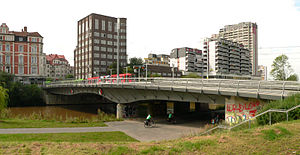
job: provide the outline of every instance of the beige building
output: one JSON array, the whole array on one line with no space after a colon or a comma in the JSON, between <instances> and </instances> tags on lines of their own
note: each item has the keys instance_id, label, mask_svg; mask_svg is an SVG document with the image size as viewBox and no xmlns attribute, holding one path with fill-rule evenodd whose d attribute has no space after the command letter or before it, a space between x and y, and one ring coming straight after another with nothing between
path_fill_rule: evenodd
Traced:
<instances>
[{"instance_id":1,"label":"beige building","mask_svg":"<svg viewBox=\"0 0 300 155\"><path fill-rule=\"evenodd\" d=\"M216 34L212 35L212 38L222 38L239 43L244 45L244 47L250 50L250 57L252 64L252 75L257 75L258 67L258 54L257 35L257 25L256 23L246 22L242 22L242 23L231 25L226 25L224 28L220 29L219 34Z\"/></svg>"},{"instance_id":2,"label":"beige building","mask_svg":"<svg viewBox=\"0 0 300 155\"><path fill-rule=\"evenodd\" d=\"M150 54L152 53L148 54L148 58L144 58L146 64L155 65L165 66L169 66L169 60L170 56L165 54Z\"/></svg>"},{"instance_id":3,"label":"beige building","mask_svg":"<svg viewBox=\"0 0 300 155\"><path fill-rule=\"evenodd\" d=\"M267 66L265 66L259 65L258 68L258 74L257 74L260 78L261 76L261 80L267 80Z\"/></svg>"},{"instance_id":4,"label":"beige building","mask_svg":"<svg viewBox=\"0 0 300 155\"><path fill-rule=\"evenodd\" d=\"M69 65L68 61L65 59L64 55L51 54L46 56L47 61L46 66L46 76L47 78L51 78L56 80L61 79L65 79L67 75L71 74L72 75L74 74L73 71L74 68L73 67Z\"/></svg>"}]
</instances>

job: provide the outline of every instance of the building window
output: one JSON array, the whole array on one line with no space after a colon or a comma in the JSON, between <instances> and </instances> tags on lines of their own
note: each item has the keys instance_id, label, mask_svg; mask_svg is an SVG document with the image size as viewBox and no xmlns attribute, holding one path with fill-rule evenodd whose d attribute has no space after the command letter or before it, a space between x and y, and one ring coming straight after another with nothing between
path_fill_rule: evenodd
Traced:
<instances>
[{"instance_id":1,"label":"building window","mask_svg":"<svg viewBox=\"0 0 300 155\"><path fill-rule=\"evenodd\" d=\"M121 34L120 39L126 39L126 36L122 35Z\"/></svg>"},{"instance_id":2,"label":"building window","mask_svg":"<svg viewBox=\"0 0 300 155\"><path fill-rule=\"evenodd\" d=\"M101 58L106 58L106 54L101 54Z\"/></svg>"},{"instance_id":3,"label":"building window","mask_svg":"<svg viewBox=\"0 0 300 155\"><path fill-rule=\"evenodd\" d=\"M104 38L106 38L106 34L105 33L101 33L101 37Z\"/></svg>"},{"instance_id":4,"label":"building window","mask_svg":"<svg viewBox=\"0 0 300 155\"><path fill-rule=\"evenodd\" d=\"M0 53L0 64L2 64L2 55ZM0 71L2 68L3 67L0 67Z\"/></svg>"},{"instance_id":5,"label":"building window","mask_svg":"<svg viewBox=\"0 0 300 155\"><path fill-rule=\"evenodd\" d=\"M5 60L6 64L10 64L10 56L8 55L6 55Z\"/></svg>"},{"instance_id":6,"label":"building window","mask_svg":"<svg viewBox=\"0 0 300 155\"><path fill-rule=\"evenodd\" d=\"M102 30L106 31L105 30L105 22L106 21L102 20Z\"/></svg>"},{"instance_id":7,"label":"building window","mask_svg":"<svg viewBox=\"0 0 300 155\"><path fill-rule=\"evenodd\" d=\"M94 53L94 58L99 58L100 54L98 53Z\"/></svg>"},{"instance_id":8,"label":"building window","mask_svg":"<svg viewBox=\"0 0 300 155\"><path fill-rule=\"evenodd\" d=\"M22 66L18 66L18 73L20 74L24 74L24 67Z\"/></svg>"},{"instance_id":9,"label":"building window","mask_svg":"<svg viewBox=\"0 0 300 155\"><path fill-rule=\"evenodd\" d=\"M31 46L31 52L33 53L37 53L37 47L35 46Z\"/></svg>"},{"instance_id":10,"label":"building window","mask_svg":"<svg viewBox=\"0 0 300 155\"><path fill-rule=\"evenodd\" d=\"M99 37L100 36L99 32L94 32L94 35L95 37Z\"/></svg>"},{"instance_id":11,"label":"building window","mask_svg":"<svg viewBox=\"0 0 300 155\"><path fill-rule=\"evenodd\" d=\"M112 39L113 37L113 35L112 34L108 34L107 37L107 38Z\"/></svg>"},{"instance_id":12,"label":"building window","mask_svg":"<svg viewBox=\"0 0 300 155\"><path fill-rule=\"evenodd\" d=\"M31 38L32 43L33 42L37 42L37 38Z\"/></svg>"},{"instance_id":13,"label":"building window","mask_svg":"<svg viewBox=\"0 0 300 155\"><path fill-rule=\"evenodd\" d=\"M94 46L94 50L97 51L99 51L99 46ZM101 46L101 48L102 48L102 47Z\"/></svg>"},{"instance_id":14,"label":"building window","mask_svg":"<svg viewBox=\"0 0 300 155\"><path fill-rule=\"evenodd\" d=\"M107 48L108 53L109 52L113 52L113 49L111 48Z\"/></svg>"},{"instance_id":15,"label":"building window","mask_svg":"<svg viewBox=\"0 0 300 155\"><path fill-rule=\"evenodd\" d=\"M94 65L99 65L99 60L94 60Z\"/></svg>"},{"instance_id":16,"label":"building window","mask_svg":"<svg viewBox=\"0 0 300 155\"><path fill-rule=\"evenodd\" d=\"M4 45L0 44L0 51L2 51L2 46Z\"/></svg>"},{"instance_id":17,"label":"building window","mask_svg":"<svg viewBox=\"0 0 300 155\"><path fill-rule=\"evenodd\" d=\"M112 22L108 22L108 31L112 31Z\"/></svg>"},{"instance_id":18,"label":"building window","mask_svg":"<svg viewBox=\"0 0 300 155\"><path fill-rule=\"evenodd\" d=\"M99 20L97 19L95 19L95 29L99 29Z\"/></svg>"},{"instance_id":19,"label":"building window","mask_svg":"<svg viewBox=\"0 0 300 155\"><path fill-rule=\"evenodd\" d=\"M8 44L6 44L5 51L10 51L10 45Z\"/></svg>"},{"instance_id":20,"label":"building window","mask_svg":"<svg viewBox=\"0 0 300 155\"><path fill-rule=\"evenodd\" d=\"M37 62L37 57L33 56L31 58L31 62L32 64L36 64Z\"/></svg>"},{"instance_id":21,"label":"building window","mask_svg":"<svg viewBox=\"0 0 300 155\"><path fill-rule=\"evenodd\" d=\"M107 41L107 45L113 45L113 42L111 41Z\"/></svg>"},{"instance_id":22,"label":"building window","mask_svg":"<svg viewBox=\"0 0 300 155\"><path fill-rule=\"evenodd\" d=\"M37 74L37 68L38 67L34 66L32 67L31 68L31 73L33 74Z\"/></svg>"},{"instance_id":23,"label":"building window","mask_svg":"<svg viewBox=\"0 0 300 155\"><path fill-rule=\"evenodd\" d=\"M23 59L24 61L23 56L23 55L19 55L19 64L23 64Z\"/></svg>"},{"instance_id":24,"label":"building window","mask_svg":"<svg viewBox=\"0 0 300 155\"><path fill-rule=\"evenodd\" d=\"M101 44L106 45L106 40L101 40Z\"/></svg>"},{"instance_id":25,"label":"building window","mask_svg":"<svg viewBox=\"0 0 300 155\"><path fill-rule=\"evenodd\" d=\"M121 42L120 45L122 46L126 46L126 42Z\"/></svg>"},{"instance_id":26,"label":"building window","mask_svg":"<svg viewBox=\"0 0 300 155\"><path fill-rule=\"evenodd\" d=\"M106 51L106 47L101 47L101 51L105 51L104 52Z\"/></svg>"},{"instance_id":27,"label":"building window","mask_svg":"<svg viewBox=\"0 0 300 155\"><path fill-rule=\"evenodd\" d=\"M23 37L19 37L19 41L23 41Z\"/></svg>"},{"instance_id":28,"label":"building window","mask_svg":"<svg viewBox=\"0 0 300 155\"><path fill-rule=\"evenodd\" d=\"M99 39L94 39L94 43L97 44L99 44Z\"/></svg>"},{"instance_id":29,"label":"building window","mask_svg":"<svg viewBox=\"0 0 300 155\"><path fill-rule=\"evenodd\" d=\"M106 65L106 61L101 61L101 65Z\"/></svg>"},{"instance_id":30,"label":"building window","mask_svg":"<svg viewBox=\"0 0 300 155\"><path fill-rule=\"evenodd\" d=\"M117 23L114 23L114 31L117 32Z\"/></svg>"},{"instance_id":31,"label":"building window","mask_svg":"<svg viewBox=\"0 0 300 155\"><path fill-rule=\"evenodd\" d=\"M19 52L23 52L23 49L24 51L23 45L19 45Z\"/></svg>"},{"instance_id":32,"label":"building window","mask_svg":"<svg viewBox=\"0 0 300 155\"><path fill-rule=\"evenodd\" d=\"M121 34L122 33L125 33L127 31L124 29L120 29Z\"/></svg>"},{"instance_id":33,"label":"building window","mask_svg":"<svg viewBox=\"0 0 300 155\"><path fill-rule=\"evenodd\" d=\"M107 55L108 60L109 59L112 59L112 55L108 54L110 55Z\"/></svg>"}]
</instances>

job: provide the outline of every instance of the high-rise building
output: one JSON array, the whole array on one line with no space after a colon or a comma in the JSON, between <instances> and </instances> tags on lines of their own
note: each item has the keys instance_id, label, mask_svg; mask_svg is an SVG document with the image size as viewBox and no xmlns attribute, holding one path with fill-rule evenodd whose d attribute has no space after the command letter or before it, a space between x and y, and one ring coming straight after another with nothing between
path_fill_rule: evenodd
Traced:
<instances>
[{"instance_id":1,"label":"high-rise building","mask_svg":"<svg viewBox=\"0 0 300 155\"><path fill-rule=\"evenodd\" d=\"M165 54L154 54L150 53L149 55L148 53L148 58L144 58L146 64L158 65L162 66L165 65L165 66L169 66L169 60L170 56Z\"/></svg>"},{"instance_id":2,"label":"high-rise building","mask_svg":"<svg viewBox=\"0 0 300 155\"><path fill-rule=\"evenodd\" d=\"M258 68L258 76L261 77L261 80L267 80L267 66L265 66L259 65Z\"/></svg>"},{"instance_id":3,"label":"high-rise building","mask_svg":"<svg viewBox=\"0 0 300 155\"><path fill-rule=\"evenodd\" d=\"M21 80L24 82L36 83L40 83L45 77L45 54L41 52L43 52L43 37L37 32L27 32L27 27L24 27L21 32L17 31L9 31L9 27L4 23L0 26L0 70L15 75L16 80Z\"/></svg>"},{"instance_id":4,"label":"high-rise building","mask_svg":"<svg viewBox=\"0 0 300 155\"><path fill-rule=\"evenodd\" d=\"M58 79L65 79L67 75L73 75L73 67L71 67L69 63L66 59L64 55L52 54L48 55L46 57L47 62L46 63L46 74L47 78Z\"/></svg>"},{"instance_id":5,"label":"high-rise building","mask_svg":"<svg viewBox=\"0 0 300 155\"><path fill-rule=\"evenodd\" d=\"M242 23L231 25L226 25L224 28L220 29L219 34L211 36L213 37L211 38L222 38L236 42L244 45L244 47L250 50L250 57L252 65L252 75L257 75L258 67L258 53L257 34L257 25L256 23L246 22L242 22Z\"/></svg>"},{"instance_id":6,"label":"high-rise building","mask_svg":"<svg viewBox=\"0 0 300 155\"><path fill-rule=\"evenodd\" d=\"M188 48L189 47L186 47L182 48L177 48L172 50L170 56L170 67L177 67L179 71L183 71L183 74L186 74L186 72L198 72L200 73L204 71L203 69L205 65L205 64L202 63L202 51L198 49Z\"/></svg>"},{"instance_id":7,"label":"high-rise building","mask_svg":"<svg viewBox=\"0 0 300 155\"><path fill-rule=\"evenodd\" d=\"M77 28L78 26L77 35L77 44L76 48L74 52L74 60L75 78L82 78L86 79L86 78L95 76L106 75L109 66L114 63L117 63L117 53L119 53L119 63L121 67L125 66L127 65L126 42L126 18L118 18L101 15L92 13L86 17L78 21Z\"/></svg>"},{"instance_id":8,"label":"high-rise building","mask_svg":"<svg viewBox=\"0 0 300 155\"><path fill-rule=\"evenodd\" d=\"M220 76L221 77L226 77L243 76L247 76L251 75L251 66L249 50L245 48L244 47L243 45L232 41L220 38L217 39L205 38L201 46L202 46L203 50L203 55L207 55L206 56L204 60L206 65L204 69L207 70L209 76L216 77Z\"/></svg>"}]
</instances>

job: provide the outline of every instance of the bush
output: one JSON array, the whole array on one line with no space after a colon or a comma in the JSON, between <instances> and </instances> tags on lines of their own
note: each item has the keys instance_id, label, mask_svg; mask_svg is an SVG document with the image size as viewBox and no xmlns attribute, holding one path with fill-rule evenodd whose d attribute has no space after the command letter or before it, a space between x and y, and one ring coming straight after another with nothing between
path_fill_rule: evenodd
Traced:
<instances>
[{"instance_id":1,"label":"bush","mask_svg":"<svg viewBox=\"0 0 300 155\"><path fill-rule=\"evenodd\" d=\"M300 94L296 94L294 95L293 95L284 99L284 100L271 101L271 102L262 107L261 111L258 112L261 113L262 113L270 109L284 109L286 110L291 108L300 104ZM276 123L278 122L285 121L286 119L286 113L272 112L271 115L271 119L272 123ZM298 108L293 110L288 113L288 119L291 120L295 120L300 118L300 108ZM258 124L262 125L269 124L269 114L267 113L259 117L257 117L257 120Z\"/></svg>"}]
</instances>

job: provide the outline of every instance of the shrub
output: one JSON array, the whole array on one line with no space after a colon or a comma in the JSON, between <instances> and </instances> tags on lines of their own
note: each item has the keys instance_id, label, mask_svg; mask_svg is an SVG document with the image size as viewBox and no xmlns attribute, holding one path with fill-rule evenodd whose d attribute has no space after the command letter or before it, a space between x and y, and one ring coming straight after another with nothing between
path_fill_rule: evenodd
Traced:
<instances>
[{"instance_id":1,"label":"shrub","mask_svg":"<svg viewBox=\"0 0 300 155\"><path fill-rule=\"evenodd\" d=\"M300 104L300 94L296 94L294 95L293 95L284 99L284 100L271 101L271 102L263 106L259 113L262 113L270 109L284 109L286 110L291 108ZM286 113L272 112L271 115L271 119L272 123L276 123L278 122L285 121L286 119ZM288 113L288 119L291 120L295 120L300 118L300 108L298 108L293 110ZM269 114L267 113L259 117L257 117L257 120L258 124L263 125L268 124L269 122Z\"/></svg>"}]
</instances>

